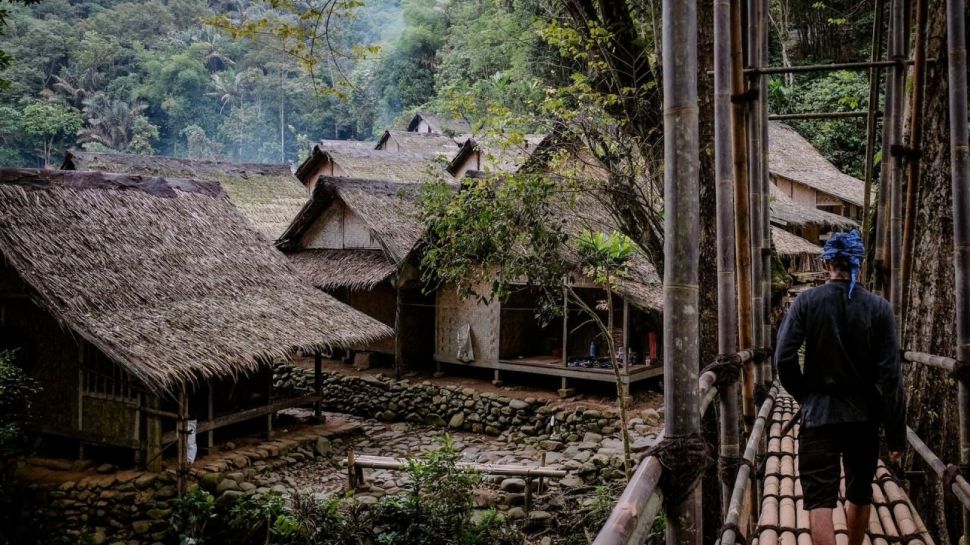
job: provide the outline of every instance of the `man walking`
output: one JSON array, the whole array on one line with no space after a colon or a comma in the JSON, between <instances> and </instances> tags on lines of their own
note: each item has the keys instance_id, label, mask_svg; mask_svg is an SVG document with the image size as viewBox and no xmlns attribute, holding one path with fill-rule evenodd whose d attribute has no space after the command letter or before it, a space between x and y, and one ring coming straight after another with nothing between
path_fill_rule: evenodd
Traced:
<instances>
[{"instance_id":1,"label":"man walking","mask_svg":"<svg viewBox=\"0 0 970 545\"><path fill-rule=\"evenodd\" d=\"M872 483L879 451L879 427L883 426L892 462L898 463L905 447L905 407L894 315L887 301L856 284L864 251L860 232L854 230L848 233L836 233L826 243L821 258L830 277L828 283L802 293L793 303L779 331L775 359L778 375L783 386L800 403L802 419L799 441L798 464L805 510L809 510L813 545L835 545L832 512L838 500L840 480L840 460L845 470L849 545L861 545L867 527L872 499ZM799 349L805 345L804 366L799 363Z\"/></svg>"}]
</instances>

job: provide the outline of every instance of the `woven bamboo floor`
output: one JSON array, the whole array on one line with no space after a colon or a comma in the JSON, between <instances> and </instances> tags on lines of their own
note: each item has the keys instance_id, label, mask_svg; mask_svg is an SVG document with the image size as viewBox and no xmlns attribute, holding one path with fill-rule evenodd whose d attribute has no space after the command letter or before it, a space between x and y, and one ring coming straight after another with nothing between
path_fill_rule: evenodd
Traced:
<instances>
[{"instance_id":1,"label":"woven bamboo floor","mask_svg":"<svg viewBox=\"0 0 970 545\"><path fill-rule=\"evenodd\" d=\"M781 431L797 410L797 403L788 394L782 393L777 398L770 425L760 517L751 539L752 545L811 545L809 514L803 507L801 486L797 475L797 425L782 438ZM933 540L905 492L893 478L888 468L881 461L873 485L874 498L869 523L869 534L864 541L864 545L934 545ZM839 504L834 513L837 545L848 545L848 540L844 499L840 499ZM844 495L844 475L842 489Z\"/></svg>"}]
</instances>

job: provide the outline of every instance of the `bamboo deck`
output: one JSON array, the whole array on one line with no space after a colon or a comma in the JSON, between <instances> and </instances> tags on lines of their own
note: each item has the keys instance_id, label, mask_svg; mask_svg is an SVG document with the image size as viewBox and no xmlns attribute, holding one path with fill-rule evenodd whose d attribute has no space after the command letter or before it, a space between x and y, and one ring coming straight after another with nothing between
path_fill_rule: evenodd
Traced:
<instances>
[{"instance_id":1,"label":"bamboo deck","mask_svg":"<svg viewBox=\"0 0 970 545\"><path fill-rule=\"evenodd\" d=\"M801 486L797 474L797 425L782 438L780 434L786 422L791 419L797 409L797 403L788 395L778 396L771 422L765 469L764 488L759 519L751 541L752 545L811 545L809 514L803 507ZM905 492L893 478L888 468L881 461L873 485L874 498L869 523L869 533L863 545L890 545L898 543L913 545L935 545L933 540ZM841 498L834 514L837 545L847 545L845 500ZM844 475L842 489L844 494Z\"/></svg>"}]
</instances>

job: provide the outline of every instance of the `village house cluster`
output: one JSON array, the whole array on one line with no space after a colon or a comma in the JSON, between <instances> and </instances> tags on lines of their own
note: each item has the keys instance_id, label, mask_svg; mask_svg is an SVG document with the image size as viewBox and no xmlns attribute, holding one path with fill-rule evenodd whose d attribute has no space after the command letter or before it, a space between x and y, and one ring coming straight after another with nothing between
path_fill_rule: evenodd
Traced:
<instances>
[{"instance_id":1,"label":"village house cluster","mask_svg":"<svg viewBox=\"0 0 970 545\"><path fill-rule=\"evenodd\" d=\"M135 465L159 469L167 444L183 452L189 417L197 422L194 432L203 448L214 446L214 431L261 420L270 434L277 410L320 403L320 379L309 393L283 395L273 389L273 363L299 354L314 358L317 378L326 357L344 357L362 367L381 362L446 372L451 365L490 369L497 384L506 372L558 377L564 396L576 380L613 382L613 370L596 357L598 332L564 296L564 315L546 324L535 319L537 292L525 285L507 299L486 304L464 298L448 286L429 292L421 282L418 248L425 231L416 208L422 184L437 178L460 192L464 180L491 172L556 174L549 157L564 148L556 135L527 135L516 145L473 134L469 124L421 112L402 130L388 130L375 142L325 140L314 143L306 161L293 173L288 165L247 164L79 151L67 153L62 170L0 169L0 349L16 349L13 358L42 384L37 433L66 444L131 451ZM772 242L787 271L804 281L818 272L819 242L831 231L856 227L861 218L864 183L840 172L791 128L776 123L769 126ZM647 256L637 254L616 288L615 340L623 355L622 380L628 385L661 375L662 284ZM580 201L551 221L588 222L610 230L615 224L596 202ZM567 281L594 309L603 297L602 290L578 273Z\"/></svg>"}]
</instances>

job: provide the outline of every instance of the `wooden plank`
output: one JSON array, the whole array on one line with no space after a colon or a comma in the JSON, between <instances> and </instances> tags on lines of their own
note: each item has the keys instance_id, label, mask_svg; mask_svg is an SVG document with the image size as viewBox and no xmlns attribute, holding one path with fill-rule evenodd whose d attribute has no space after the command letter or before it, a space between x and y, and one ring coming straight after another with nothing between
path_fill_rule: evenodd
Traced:
<instances>
[{"instance_id":1,"label":"wooden plank","mask_svg":"<svg viewBox=\"0 0 970 545\"><path fill-rule=\"evenodd\" d=\"M264 416L285 409L308 405L321 401L322 397L315 394L305 394L307 395L278 400L266 405L225 415L209 420L199 422L195 433L199 434L230 425ZM172 431L164 434L162 442L166 443L175 439L175 435Z\"/></svg>"},{"instance_id":2,"label":"wooden plank","mask_svg":"<svg viewBox=\"0 0 970 545\"><path fill-rule=\"evenodd\" d=\"M76 440L86 443L130 449L140 448L141 443L130 438L113 437L88 431L78 430L65 430L52 427L45 424L30 425L26 428L30 433L60 437Z\"/></svg>"},{"instance_id":3,"label":"wooden plank","mask_svg":"<svg viewBox=\"0 0 970 545\"><path fill-rule=\"evenodd\" d=\"M457 462L457 467L483 473L495 475L560 478L565 477L567 473L565 470L558 470L545 467L537 467L508 464L486 464L467 462ZM374 469L395 470L403 470L408 464L407 459L368 455L355 455L349 458L353 460L355 466Z\"/></svg>"}]
</instances>

